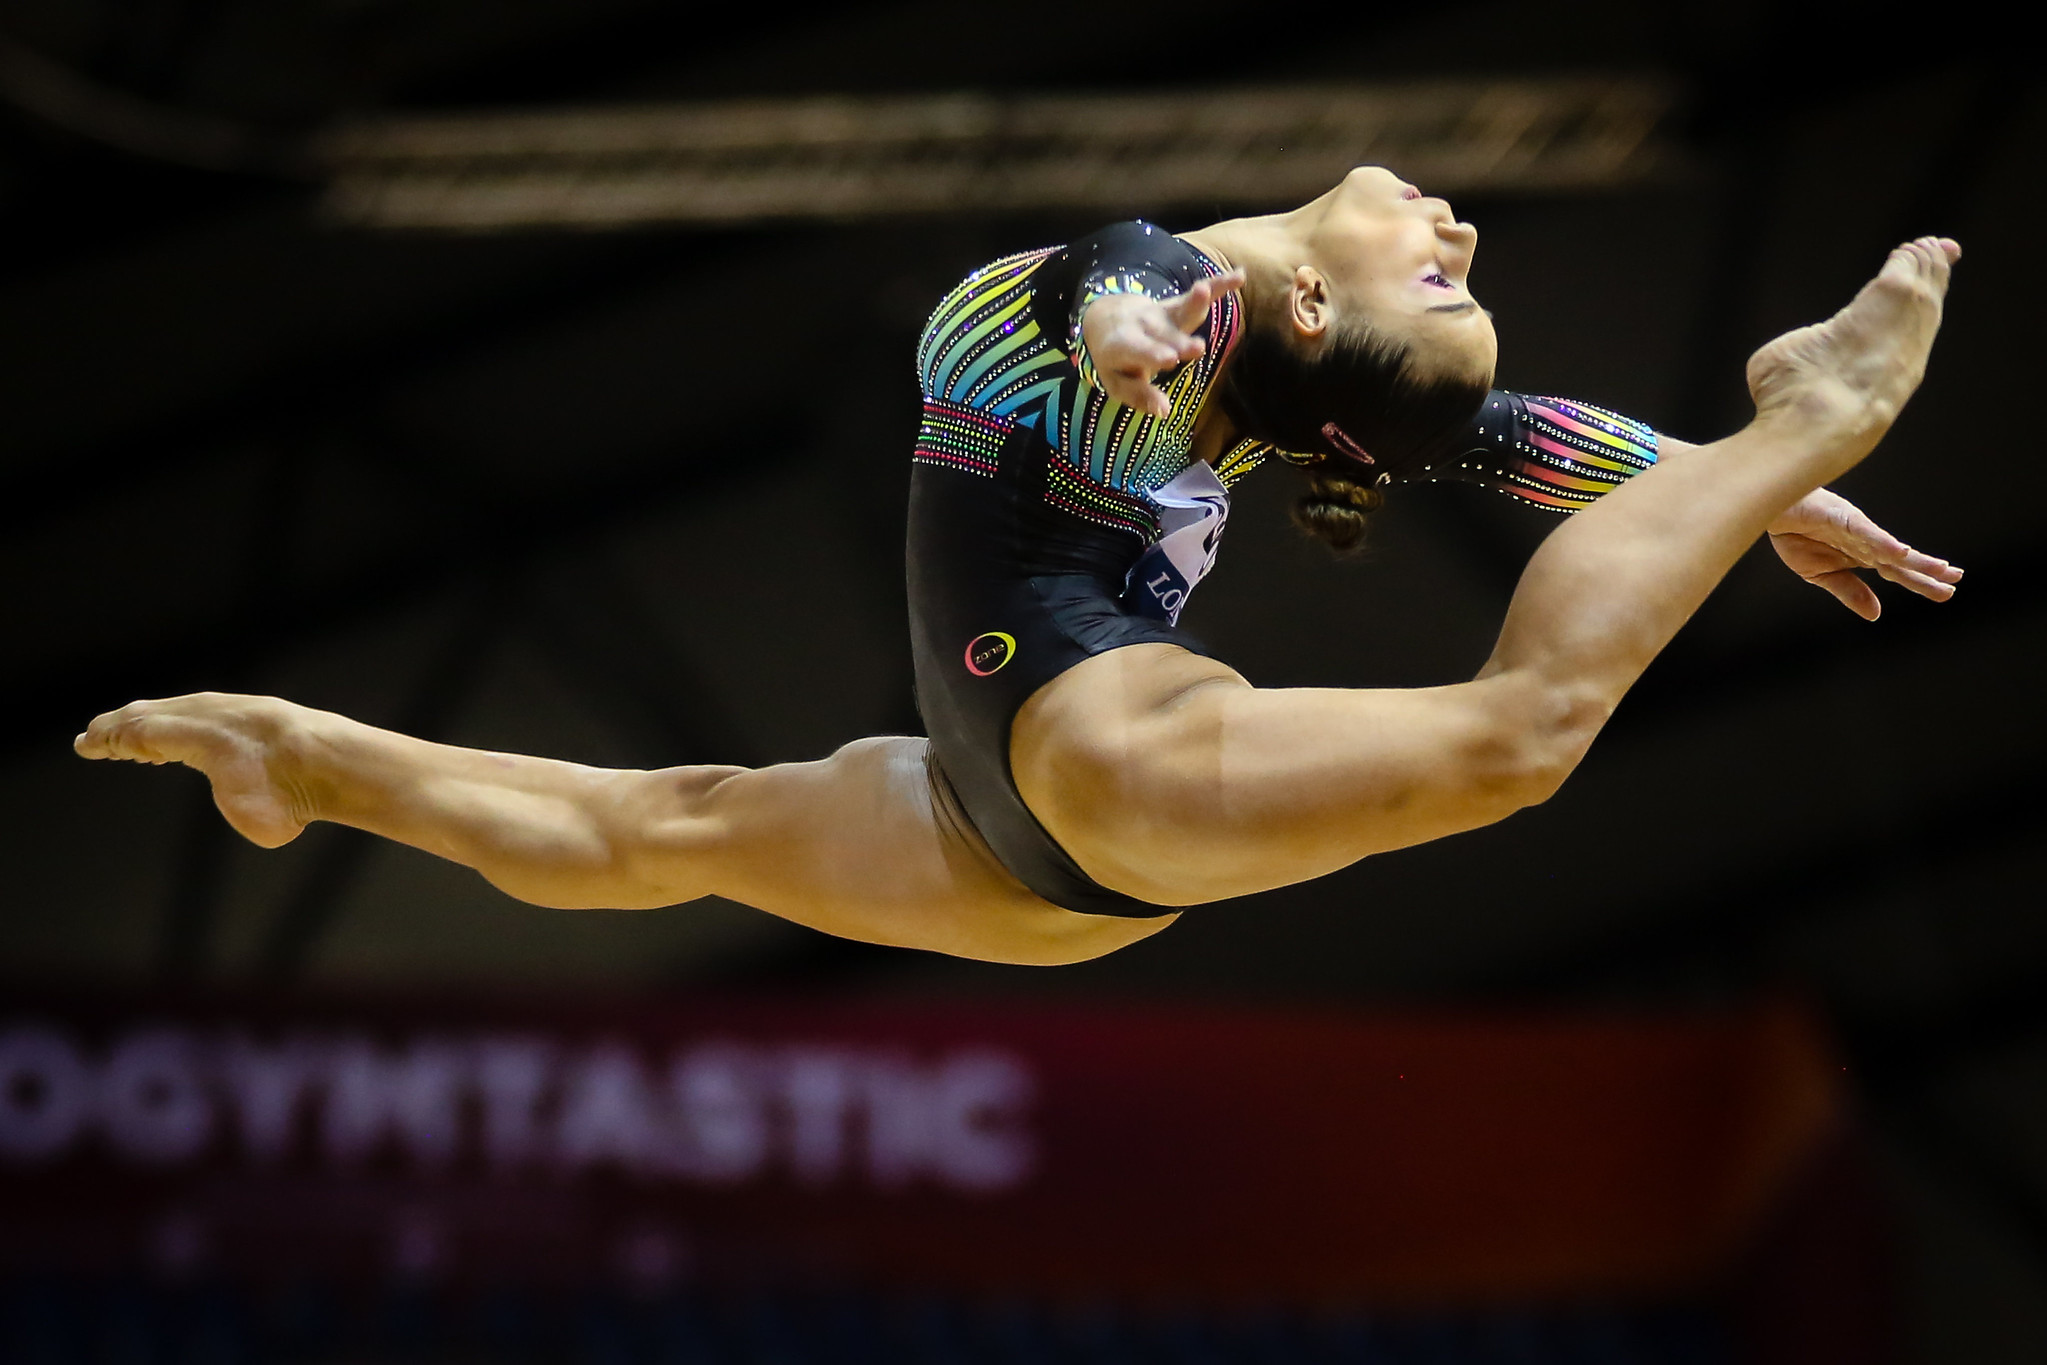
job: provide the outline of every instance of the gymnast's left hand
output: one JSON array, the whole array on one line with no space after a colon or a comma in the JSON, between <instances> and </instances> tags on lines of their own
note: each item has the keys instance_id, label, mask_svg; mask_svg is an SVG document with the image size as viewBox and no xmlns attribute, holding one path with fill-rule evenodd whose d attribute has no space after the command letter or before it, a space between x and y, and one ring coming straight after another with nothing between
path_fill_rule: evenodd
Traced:
<instances>
[{"instance_id":1,"label":"gymnast's left hand","mask_svg":"<svg viewBox=\"0 0 2047 1365\"><path fill-rule=\"evenodd\" d=\"M1823 487L1799 500L1767 528L1773 548L1786 565L1808 582L1821 587L1863 619L1875 621L1882 609L1874 589L1860 576L1858 570L1873 570L1882 578L1932 600L1942 602L1953 596L1964 571L1946 561L1921 553L1878 526L1854 504Z\"/></svg>"},{"instance_id":2,"label":"gymnast's left hand","mask_svg":"<svg viewBox=\"0 0 2047 1365\"><path fill-rule=\"evenodd\" d=\"M1196 281L1184 294L1157 300L1134 294L1108 295L1093 302L1082 319L1082 334L1103 391L1113 400L1155 417L1164 417L1172 410L1169 398L1154 382L1159 374L1202 355L1206 345L1196 334L1216 297L1239 290L1246 278L1240 267L1218 277Z\"/></svg>"}]
</instances>

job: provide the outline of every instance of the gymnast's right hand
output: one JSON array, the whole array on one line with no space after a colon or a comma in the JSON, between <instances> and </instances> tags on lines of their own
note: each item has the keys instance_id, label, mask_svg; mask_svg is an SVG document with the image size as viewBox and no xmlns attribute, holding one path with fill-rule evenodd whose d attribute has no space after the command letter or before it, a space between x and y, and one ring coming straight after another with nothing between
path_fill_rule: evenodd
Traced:
<instances>
[{"instance_id":1,"label":"gymnast's right hand","mask_svg":"<svg viewBox=\"0 0 2047 1365\"><path fill-rule=\"evenodd\" d=\"M1082 336L1101 386L1111 399L1160 418L1171 411L1170 399L1153 382L1159 374L1202 355L1206 345L1195 333L1216 298L1241 288L1246 279L1242 269L1234 269L1220 276L1196 282L1186 293L1158 301L1135 294L1108 294L1089 305L1082 320Z\"/></svg>"}]
</instances>

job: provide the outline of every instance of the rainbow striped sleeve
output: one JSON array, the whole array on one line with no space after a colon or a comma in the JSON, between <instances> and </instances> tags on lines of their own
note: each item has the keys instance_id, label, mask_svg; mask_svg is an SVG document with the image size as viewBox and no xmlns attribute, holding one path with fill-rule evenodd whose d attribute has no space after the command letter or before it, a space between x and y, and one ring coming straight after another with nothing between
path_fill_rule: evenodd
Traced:
<instances>
[{"instance_id":1,"label":"rainbow striped sleeve","mask_svg":"<svg viewBox=\"0 0 2047 1365\"><path fill-rule=\"evenodd\" d=\"M1648 425L1592 405L1554 397L1526 396L1496 390L1491 392L1464 441L1450 454L1424 467L1422 480L1456 480L1484 484L1538 507L1565 512L1580 510L1633 475L1655 465L1658 449L1658 434Z\"/></svg>"}]
</instances>

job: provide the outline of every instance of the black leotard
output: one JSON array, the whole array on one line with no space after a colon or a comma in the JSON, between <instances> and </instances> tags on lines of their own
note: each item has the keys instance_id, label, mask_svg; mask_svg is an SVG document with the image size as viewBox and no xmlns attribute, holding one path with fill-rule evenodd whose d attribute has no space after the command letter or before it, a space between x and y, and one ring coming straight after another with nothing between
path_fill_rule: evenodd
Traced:
<instances>
[{"instance_id":1,"label":"black leotard","mask_svg":"<svg viewBox=\"0 0 2047 1365\"><path fill-rule=\"evenodd\" d=\"M1227 518L1229 486L1274 451L1244 441L1211 467L1189 456L1194 419L1242 324L1235 296L1217 299L1201 329L1206 352L1160 380L1173 404L1167 418L1151 418L1110 400L1093 384L1076 341L1080 314L1094 298L1117 291L1169 297L1222 270L1199 250L1146 223L1119 224L1069 247L1008 257L973 273L941 303L924 330L917 355L926 407L913 459L908 540L908 580L916 686L942 780L1003 865L1046 901L1083 913L1154 917L1168 910L1096 884L1037 822L1016 791L1009 764L1010 727L1017 712L1035 690L1088 657L1128 644L1161 641L1208 653L1175 623L1192 589L1211 566ZM1542 506L1571 510L1655 460L1655 435L1636 422L1581 405L1494 392L1464 442L1421 477L1480 480Z\"/></svg>"}]
</instances>

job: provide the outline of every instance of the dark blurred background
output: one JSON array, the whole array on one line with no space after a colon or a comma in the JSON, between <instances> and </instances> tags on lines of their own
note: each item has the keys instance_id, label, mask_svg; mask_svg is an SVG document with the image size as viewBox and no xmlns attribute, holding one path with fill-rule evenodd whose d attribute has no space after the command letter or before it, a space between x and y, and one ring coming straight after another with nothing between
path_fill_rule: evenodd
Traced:
<instances>
[{"instance_id":1,"label":"dark blurred background","mask_svg":"<svg viewBox=\"0 0 2047 1365\"><path fill-rule=\"evenodd\" d=\"M1789 994L1813 1003L1833 1033L1901 1250L1905 1359L2037 1362L2047 1351L2047 924L2042 912L2040 606L2028 560L2046 488L2026 415L2039 378L2042 100L2034 55L1989 5L1442 3L1429 6L1104 3L1031 12L920 4L702 8L621 0L5 0L0 125L0 456L6 470L0 793L8 871L0 972L45 989L531 991L663 997L746 991L1400 1008L1682 1006ZM1882 622L1865 625L1757 551L1659 661L1561 797L1491 829L1365 863L1312 884L1194 911L1166 934L1096 963L1046 971L840 943L716 901L650 914L568 914L514 904L462 869L324 825L274 855L235 842L191 774L78 763L68 740L98 709L197 688L269 692L450 742L618 765L806 760L870 733L915 732L901 575L905 465L916 418L912 342L937 295L973 265L1138 213L1179 229L1262 206L1235 194L890 211L883 204L695 222L671 206L608 225L513 213L457 231L361 209L321 138L380 120L820 96L1154 94L1451 80L1467 84L1566 76L1625 80L1652 94L1653 126L1625 167L1572 182L1478 172L1437 184L1482 231L1473 287L1497 316L1505 387L1590 399L1701 441L1743 420L1742 360L1757 343L1838 307L1903 236L1946 232L1967 247L1928 383L1882 450L1839 487L1900 536L1970 571L1947 606L1888 591ZM1552 520L1476 488L1420 487L1393 498L1363 559L1338 565L1287 527L1290 474L1274 468L1242 487L1227 548L1187 624L1260 684L1420 685L1463 678L1484 658L1520 566Z\"/></svg>"}]
</instances>

